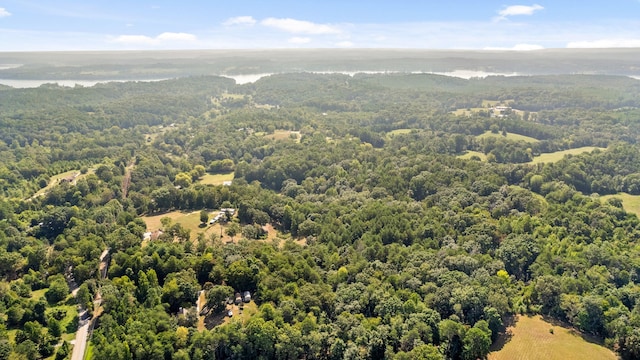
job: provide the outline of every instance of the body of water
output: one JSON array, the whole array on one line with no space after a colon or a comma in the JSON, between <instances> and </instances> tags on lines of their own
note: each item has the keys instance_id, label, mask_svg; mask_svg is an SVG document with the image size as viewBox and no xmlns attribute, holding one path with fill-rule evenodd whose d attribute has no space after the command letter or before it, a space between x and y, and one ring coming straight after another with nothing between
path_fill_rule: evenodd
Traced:
<instances>
[{"instance_id":1,"label":"body of water","mask_svg":"<svg viewBox=\"0 0 640 360\"><path fill-rule=\"evenodd\" d=\"M358 74L401 74L405 73L416 74L435 74L466 79L475 78L484 78L490 76L519 76L524 74L514 73L498 73L469 70L456 70L451 72L409 72L387 71L306 71L307 73L318 74L338 74L347 75L352 77ZM260 74L232 75L221 75L221 76L233 79L239 84L253 83L264 77L274 75L274 73L264 73Z\"/></svg>"},{"instance_id":2,"label":"body of water","mask_svg":"<svg viewBox=\"0 0 640 360\"><path fill-rule=\"evenodd\" d=\"M87 87L93 86L99 83L120 82L127 82L131 81L142 82L150 82L168 80L166 79L160 79L126 80L118 79L96 80L42 80L4 79L0 79L0 84L10 86L16 88L36 88L44 84L56 84L65 87L74 87L77 85Z\"/></svg>"},{"instance_id":3,"label":"body of water","mask_svg":"<svg viewBox=\"0 0 640 360\"><path fill-rule=\"evenodd\" d=\"M146 82L168 80L166 79L133 79L125 80L119 79L97 80L32 80L10 79L0 79L0 84L10 86L16 88L35 88L45 84L58 84L59 86L74 87L77 85L88 87L94 86L99 83L137 81ZM409 72L412 74L433 74L467 79L476 78L484 78L490 76L527 76L527 74L515 73L498 73L470 70L456 70L451 72ZM219 75L221 76L233 79L239 84L253 83L264 77L274 75L274 73L262 73L258 74L228 75ZM401 74L405 72L385 71L316 71L307 73L320 74L341 74L351 76L358 74ZM629 77L640 80L640 76L629 76ZM0 64L0 69L4 66L8 66L8 64Z\"/></svg>"}]
</instances>

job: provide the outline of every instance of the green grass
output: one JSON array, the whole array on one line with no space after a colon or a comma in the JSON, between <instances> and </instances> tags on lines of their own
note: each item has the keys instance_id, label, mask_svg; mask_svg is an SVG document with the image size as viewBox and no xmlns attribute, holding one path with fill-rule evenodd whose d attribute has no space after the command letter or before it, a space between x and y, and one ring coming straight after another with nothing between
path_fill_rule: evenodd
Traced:
<instances>
[{"instance_id":1,"label":"green grass","mask_svg":"<svg viewBox=\"0 0 640 360\"><path fill-rule=\"evenodd\" d=\"M226 181L232 181L234 178L234 172L230 172L232 173L224 174L205 174L199 181L199 183L206 185L221 185Z\"/></svg>"},{"instance_id":2,"label":"green grass","mask_svg":"<svg viewBox=\"0 0 640 360\"><path fill-rule=\"evenodd\" d=\"M463 159L470 159L474 156L477 156L482 161L487 161L487 157L484 153L475 151L467 151L466 153L458 156L456 157Z\"/></svg>"},{"instance_id":3,"label":"green grass","mask_svg":"<svg viewBox=\"0 0 640 360\"><path fill-rule=\"evenodd\" d=\"M386 136L388 137L392 137L397 135L408 134L412 132L413 131L418 131L418 129L402 128L404 129L399 129L393 130L387 133Z\"/></svg>"},{"instance_id":4,"label":"green grass","mask_svg":"<svg viewBox=\"0 0 640 360\"><path fill-rule=\"evenodd\" d=\"M623 207L626 212L635 214L640 216L640 195L632 195L625 193L620 193L613 195L606 195L599 197L604 204L608 199L613 198L621 198Z\"/></svg>"},{"instance_id":5,"label":"green grass","mask_svg":"<svg viewBox=\"0 0 640 360\"><path fill-rule=\"evenodd\" d=\"M485 133L478 136L476 137L479 139L491 137L502 138L512 141L521 141L530 143L534 143L539 141L539 140L535 138L517 134L513 133L509 133L508 132L506 136L504 136L500 133L493 133L490 131L486 131Z\"/></svg>"},{"instance_id":6,"label":"green grass","mask_svg":"<svg viewBox=\"0 0 640 360\"><path fill-rule=\"evenodd\" d=\"M556 162L563 159L565 155L576 155L587 152L591 152L597 149L602 150L607 150L604 148L595 147L591 146L586 146L588 147L583 147L550 153L545 153L535 157L530 163L534 164L541 163L545 163Z\"/></svg>"},{"instance_id":7,"label":"green grass","mask_svg":"<svg viewBox=\"0 0 640 360\"><path fill-rule=\"evenodd\" d=\"M292 135L295 135L295 141L298 142L300 141L301 135L299 131L282 130L280 129L281 130L276 130L272 133L271 134L264 132L255 132L254 135L259 136L263 136L270 139L275 140L283 140L292 139Z\"/></svg>"},{"instance_id":8,"label":"green grass","mask_svg":"<svg viewBox=\"0 0 640 360\"><path fill-rule=\"evenodd\" d=\"M470 117L473 113L477 113L483 110L486 111L490 110L487 108L461 108L452 112L454 115L459 116L465 115Z\"/></svg>"},{"instance_id":9,"label":"green grass","mask_svg":"<svg viewBox=\"0 0 640 360\"><path fill-rule=\"evenodd\" d=\"M74 180L74 184L78 180L84 177L89 174L95 173L95 171L99 165L96 165L88 169L90 170L85 174L80 174L80 170L72 170L62 173L55 175L51 177L47 186L37 191L33 196L34 197L40 196L51 190L54 186L58 185L60 180L64 178L72 176L78 174Z\"/></svg>"},{"instance_id":10,"label":"green grass","mask_svg":"<svg viewBox=\"0 0 640 360\"><path fill-rule=\"evenodd\" d=\"M90 341L89 341L87 345L85 354L84 359L87 360L91 360L93 356L93 353L94 347Z\"/></svg>"},{"instance_id":11,"label":"green grass","mask_svg":"<svg viewBox=\"0 0 640 360\"><path fill-rule=\"evenodd\" d=\"M201 227L200 216L200 211L187 212L177 211L170 212L151 216L143 216L142 218L145 222L147 226L147 231L154 231L162 229L161 219L167 217L171 219L173 224L178 223L186 229L191 231L190 236L191 240L196 240L199 233L204 233L206 237L213 233L220 234L220 224L218 223ZM223 228L223 235L222 240L225 241L229 239L224 230L228 226L224 223ZM210 219L218 212L216 211L210 211ZM236 235L234 239L239 239L241 235Z\"/></svg>"},{"instance_id":12,"label":"green grass","mask_svg":"<svg viewBox=\"0 0 640 360\"><path fill-rule=\"evenodd\" d=\"M507 330L509 337L500 339L491 347L493 351L488 355L488 360L509 360L513 359L526 360L580 360L589 359L614 360L619 358L612 351L598 344L596 339L590 338L570 328L552 324L544 320L539 316L532 317L518 316L515 325ZM500 343L505 344L500 349ZM553 333L549 332L553 327Z\"/></svg>"},{"instance_id":13,"label":"green grass","mask_svg":"<svg viewBox=\"0 0 640 360\"><path fill-rule=\"evenodd\" d=\"M43 288L45 289L36 290L31 292L31 294L30 299L35 300L39 300L39 299L44 297L46 292L49 289L47 288Z\"/></svg>"}]
</instances>

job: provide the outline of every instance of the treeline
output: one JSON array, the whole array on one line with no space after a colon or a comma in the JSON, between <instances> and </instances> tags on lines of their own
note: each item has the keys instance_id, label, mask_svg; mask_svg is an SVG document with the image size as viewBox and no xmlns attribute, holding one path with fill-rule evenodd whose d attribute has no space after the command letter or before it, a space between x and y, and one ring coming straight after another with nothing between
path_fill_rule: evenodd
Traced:
<instances>
[{"instance_id":1,"label":"treeline","mask_svg":"<svg viewBox=\"0 0 640 360\"><path fill-rule=\"evenodd\" d=\"M93 359L211 359L215 358L314 359L483 359L513 314L545 314L600 338L626 360L640 354L640 285L639 218L624 211L617 199L603 202L591 193L640 192L635 109L585 111L599 84L607 95L636 85L620 78L562 77L468 80L406 75L355 76L295 74L274 76L250 85L236 86L215 78L188 79L146 84L113 84L85 89L4 90L25 103L44 92L48 109L37 111L32 103L23 126L6 130L17 137L3 146L0 174L5 195L0 202L0 356L65 359L70 347L61 339L74 331L77 303L92 312L94 296L99 292L103 304L92 339ZM576 88L572 110L553 102L533 119L453 116L447 106L474 103L492 92L513 100L530 85L536 102L544 102L554 84L564 89ZM226 245L218 235L192 234L188 227L167 217L151 239L142 216L176 210L207 211L236 208L236 216L228 215L227 235L242 239ZM608 150L568 157L556 163L540 165L519 164L536 153L593 144L608 145ZM249 290L256 307L221 323L228 296ZM503 138L479 140L475 136L494 129L539 137L539 143L514 142ZM60 182L38 197L30 197L58 172L77 168L83 174L74 182ZM234 170L231 186L203 185L203 177ZM494 155L492 163L460 159L455 156L470 148ZM246 96L241 104L214 103L210 100L225 90ZM109 247L111 256L106 279L100 279L98 258ZM196 304L201 290L205 299L206 326L201 325ZM43 124L29 125L56 113L48 134ZM275 138L275 130L300 131L300 136ZM79 120L104 115L106 125ZM7 124L17 120L17 110L6 115ZM263 225L275 229L265 241ZM269 109L255 107L255 103L281 106ZM69 296L74 285L79 285L77 297ZM173 99L163 110L154 107ZM62 92L59 107L52 100Z\"/></svg>"}]
</instances>

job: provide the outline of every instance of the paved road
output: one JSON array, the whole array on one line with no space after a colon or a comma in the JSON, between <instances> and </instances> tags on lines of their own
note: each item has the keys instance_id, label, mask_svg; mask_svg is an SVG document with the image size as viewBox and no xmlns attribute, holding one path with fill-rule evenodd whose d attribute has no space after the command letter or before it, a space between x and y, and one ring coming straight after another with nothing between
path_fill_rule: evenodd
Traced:
<instances>
[{"instance_id":1,"label":"paved road","mask_svg":"<svg viewBox=\"0 0 640 360\"><path fill-rule=\"evenodd\" d=\"M87 343L87 337L89 329L90 324L90 320L86 314L86 311L82 311L79 315L81 319L80 321L80 325L76 333L76 337L74 343L71 360L83 360L86 347Z\"/></svg>"}]
</instances>

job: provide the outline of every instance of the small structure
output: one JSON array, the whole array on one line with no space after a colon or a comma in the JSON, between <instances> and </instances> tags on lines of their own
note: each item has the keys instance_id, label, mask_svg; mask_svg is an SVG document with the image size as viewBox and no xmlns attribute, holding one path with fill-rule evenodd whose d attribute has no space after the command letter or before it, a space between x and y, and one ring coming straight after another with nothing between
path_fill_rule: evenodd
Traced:
<instances>
[{"instance_id":1,"label":"small structure","mask_svg":"<svg viewBox=\"0 0 640 360\"><path fill-rule=\"evenodd\" d=\"M224 215L224 214L228 212L232 217L234 215L236 210L233 208L221 208L220 211L220 213Z\"/></svg>"},{"instance_id":2,"label":"small structure","mask_svg":"<svg viewBox=\"0 0 640 360\"><path fill-rule=\"evenodd\" d=\"M491 109L491 116L494 117L503 117L508 115L512 112L512 108L508 106L496 106Z\"/></svg>"},{"instance_id":3,"label":"small structure","mask_svg":"<svg viewBox=\"0 0 640 360\"><path fill-rule=\"evenodd\" d=\"M249 291L245 291L243 295L243 300L246 304L247 303L251 301L251 295Z\"/></svg>"}]
</instances>

